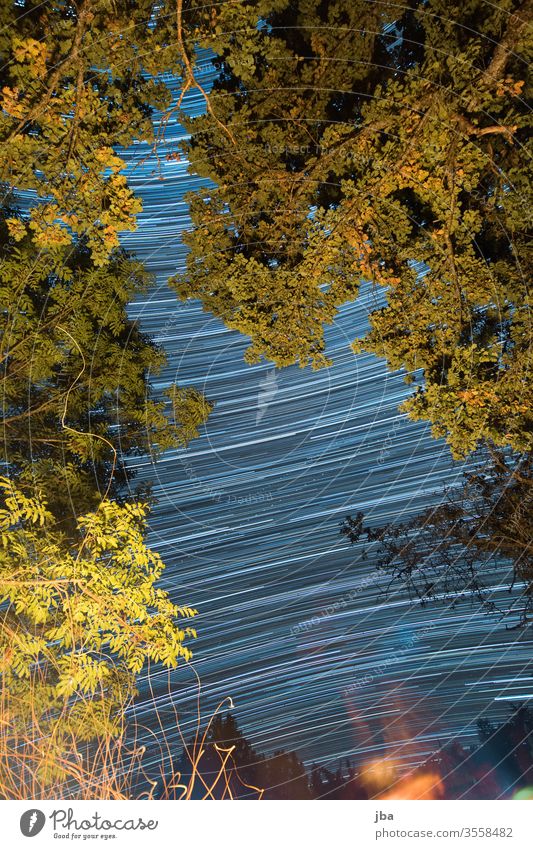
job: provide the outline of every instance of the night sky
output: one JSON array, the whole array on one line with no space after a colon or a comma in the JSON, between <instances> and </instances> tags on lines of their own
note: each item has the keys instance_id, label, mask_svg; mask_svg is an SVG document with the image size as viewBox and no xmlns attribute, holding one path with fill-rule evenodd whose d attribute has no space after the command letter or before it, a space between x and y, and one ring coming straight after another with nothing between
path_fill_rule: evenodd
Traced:
<instances>
[{"instance_id":1,"label":"night sky","mask_svg":"<svg viewBox=\"0 0 533 849\"><path fill-rule=\"evenodd\" d=\"M230 695L240 727L258 750L295 749L307 763L350 757L359 763L387 756L403 767L418 762L457 732L467 744L476 737L476 720L481 714L495 720L505 716L510 703L533 697L530 639L466 602L451 611L445 604L422 608L411 604L399 587L386 604L381 597L374 548L350 545L339 533L339 522L348 514L363 510L370 525L404 519L441 498L442 486L460 481L462 465L452 462L446 443L432 439L426 424L409 422L396 408L410 391L399 372L391 373L374 356L352 354L348 344L366 329L368 314L384 296L365 284L357 302L344 307L326 336L333 367L314 373L294 366L280 371L267 362L251 367L243 362L247 340L202 310L198 302L179 303L167 285L167 278L185 265L181 233L190 225L184 194L199 185L184 160L166 159L185 132L171 121L160 151L161 169L144 144L127 150L130 182L145 202L137 233L124 235L123 244L145 262L158 280L149 296L132 305L131 313L168 353L168 368L153 381L157 390L172 382L201 389L217 405L200 437L185 450L167 452L154 466L145 457L132 462L139 481L151 481L156 502L151 516L149 541L168 564L163 583L176 602L197 606L199 639L194 643L194 666L202 682L202 716L207 717L218 701ZM167 693L166 674L151 673L169 745L182 748L168 703L177 704L187 733L196 690L192 672L183 666L171 675L171 694ZM139 719L154 727L153 705L142 682L142 696L136 710ZM188 109L201 112L204 102L197 92L188 97ZM498 575L503 592L505 573Z\"/></svg>"}]
</instances>

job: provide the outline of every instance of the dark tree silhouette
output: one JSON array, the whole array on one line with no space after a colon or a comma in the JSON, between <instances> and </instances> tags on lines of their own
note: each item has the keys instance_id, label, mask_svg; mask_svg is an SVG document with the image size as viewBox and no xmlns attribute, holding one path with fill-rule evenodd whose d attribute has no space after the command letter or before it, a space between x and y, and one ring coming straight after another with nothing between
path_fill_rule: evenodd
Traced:
<instances>
[{"instance_id":1,"label":"dark tree silhouette","mask_svg":"<svg viewBox=\"0 0 533 849\"><path fill-rule=\"evenodd\" d=\"M242 733L233 714L215 717L206 739L205 753L201 762L201 776L206 785L212 785L220 769L222 753L232 748L231 756L226 773L231 794L236 799L257 799L257 788L263 789L263 799L365 800L369 798L368 789L360 778L361 764L345 758L332 767L313 764L308 772L296 753L279 751L271 755L260 754ZM445 799L487 799L510 798L519 790L533 785L533 709L523 704L511 706L509 716L499 724L482 717L477 723L478 743L467 747L458 739L453 739L443 745L410 774L411 779L430 774L439 776ZM190 763L184 751L178 765L185 785L191 773ZM397 781L378 793L375 798L401 787L406 776L400 776ZM219 799L223 797L226 786L224 782L215 787L212 798ZM193 798L205 798L205 786L199 780Z\"/></svg>"},{"instance_id":2,"label":"dark tree silhouette","mask_svg":"<svg viewBox=\"0 0 533 849\"><path fill-rule=\"evenodd\" d=\"M483 462L475 471L466 473L460 486L445 491L440 503L405 523L374 528L366 527L362 513L347 517L341 524L341 531L353 544L362 540L378 544L378 568L390 578L385 590L386 596L398 582L404 585L412 598L423 604L438 600L453 604L465 598L479 602L488 611L505 615L511 627L528 625L533 611L533 484L531 455L510 455L486 448ZM495 579L508 583L509 603L504 603L492 596L489 584Z\"/></svg>"},{"instance_id":3,"label":"dark tree silhouette","mask_svg":"<svg viewBox=\"0 0 533 849\"><path fill-rule=\"evenodd\" d=\"M364 787L358 780L355 767L348 760L340 763L337 769L331 770L323 766L313 765L310 777L311 789L314 799L365 800L369 797Z\"/></svg>"},{"instance_id":4,"label":"dark tree silhouette","mask_svg":"<svg viewBox=\"0 0 533 849\"><path fill-rule=\"evenodd\" d=\"M202 757L200 766L201 778L209 786L214 783L221 766L221 759L226 751L231 750L231 756L227 763L226 773L231 794L236 799L257 799L256 787L263 791L262 799L310 799L311 797L306 769L297 755L293 752L278 751L271 755L266 755L258 752L242 733L233 715L229 714L216 716L211 724L206 740L205 753ZM181 757L178 767L186 784L191 772L190 761L185 751ZM193 798L203 798L205 789L201 781L196 783ZM222 797L226 783L215 786L213 794L215 799Z\"/></svg>"},{"instance_id":5,"label":"dark tree silhouette","mask_svg":"<svg viewBox=\"0 0 533 849\"><path fill-rule=\"evenodd\" d=\"M457 799L492 799L509 797L520 789L533 784L533 710L525 705L513 705L509 717L499 725L484 718L477 721L479 745L465 749L457 739L439 749L422 767L439 772L444 784L446 798Z\"/></svg>"}]
</instances>

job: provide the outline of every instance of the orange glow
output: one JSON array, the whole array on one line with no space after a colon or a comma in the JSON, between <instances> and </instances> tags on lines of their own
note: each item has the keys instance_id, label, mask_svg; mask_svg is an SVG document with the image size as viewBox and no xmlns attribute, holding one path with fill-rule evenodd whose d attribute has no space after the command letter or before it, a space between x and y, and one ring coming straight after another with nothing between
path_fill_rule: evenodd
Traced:
<instances>
[{"instance_id":1,"label":"orange glow","mask_svg":"<svg viewBox=\"0 0 533 849\"><path fill-rule=\"evenodd\" d=\"M419 775L413 777L407 776L396 783L392 790L381 795L377 798L388 800L434 800L444 798L444 787L440 777L437 773L428 773Z\"/></svg>"},{"instance_id":2,"label":"orange glow","mask_svg":"<svg viewBox=\"0 0 533 849\"><path fill-rule=\"evenodd\" d=\"M438 773L432 772L417 774L400 775L397 762L392 759L382 759L368 762L364 765L359 775L359 780L371 798L393 800L429 800L440 799L444 797L444 788L443 783Z\"/></svg>"},{"instance_id":3,"label":"orange glow","mask_svg":"<svg viewBox=\"0 0 533 849\"><path fill-rule=\"evenodd\" d=\"M370 796L375 796L391 786L395 783L397 776L397 768L396 764L393 760L383 759L382 760L370 761L363 765L359 778L361 782Z\"/></svg>"}]
</instances>

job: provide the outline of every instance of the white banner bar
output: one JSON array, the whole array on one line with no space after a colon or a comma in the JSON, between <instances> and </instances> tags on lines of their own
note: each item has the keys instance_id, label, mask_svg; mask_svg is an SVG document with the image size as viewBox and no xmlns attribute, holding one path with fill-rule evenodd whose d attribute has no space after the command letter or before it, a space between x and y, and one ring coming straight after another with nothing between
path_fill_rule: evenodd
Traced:
<instances>
[{"instance_id":1,"label":"white banner bar","mask_svg":"<svg viewBox=\"0 0 533 849\"><path fill-rule=\"evenodd\" d=\"M69 846L112 846L121 849L132 847L156 847L160 849L253 849L264 846L273 849L321 849L383 847L404 847L426 849L433 847L454 847L526 849L533 847L531 817L533 808L525 801L460 801L386 802L340 801L329 802L267 801L208 802L204 801L174 802L167 801L93 802L4 801L1 808L2 822L0 845L6 849Z\"/></svg>"}]
</instances>

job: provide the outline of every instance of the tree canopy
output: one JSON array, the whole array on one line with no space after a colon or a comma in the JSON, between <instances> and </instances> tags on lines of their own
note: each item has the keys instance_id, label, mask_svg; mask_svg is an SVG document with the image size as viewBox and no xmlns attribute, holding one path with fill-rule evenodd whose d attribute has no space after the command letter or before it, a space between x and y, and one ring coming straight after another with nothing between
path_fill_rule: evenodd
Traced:
<instances>
[{"instance_id":1,"label":"tree canopy","mask_svg":"<svg viewBox=\"0 0 533 849\"><path fill-rule=\"evenodd\" d=\"M196 613L190 606L177 607L156 584L164 568L161 559L145 545L147 503L126 497L127 457L138 452L157 455L168 447L184 446L198 434L213 405L194 387L169 386L161 397L152 393L151 380L165 362L164 354L128 316L127 305L153 282L143 265L120 249L119 232L134 229L141 202L129 188L118 149L136 140L155 141L152 110L170 106L169 88L155 77L164 70L184 71L183 50L176 44L176 7L147 1L112 4L104 0L47 4L19 0L2 4L0 14L0 274L2 413L2 480L0 486L0 668L2 688L2 731L31 747L39 740L48 741L55 754L41 757L46 783L66 741L114 733L120 714L134 690L134 677L148 660L170 666L192 655L186 641L196 633L179 621Z\"/></svg>"},{"instance_id":2,"label":"tree canopy","mask_svg":"<svg viewBox=\"0 0 533 849\"><path fill-rule=\"evenodd\" d=\"M120 249L120 232L133 230L142 204L129 185L120 148L141 141L150 143L157 158L170 114L178 113L192 134L184 146L193 170L213 184L189 198L192 218L186 271L171 281L180 298L199 298L207 309L250 338L248 362L264 356L278 365L328 366L323 326L334 321L340 306L357 298L361 280L369 280L386 294L386 305L370 314L370 331L353 346L385 358L391 369L403 369L416 390L403 407L412 419L430 421L435 437L445 437L458 458L486 442L527 456L532 447L531 333L529 293L531 199L528 181L531 115L528 103L532 0L446 2L413 0L403 5L362 0L263 0L195 5L188 0L66 0L48 5L35 0L13 0L0 7L0 276L3 476L0 488L0 637L3 710L22 727L36 726L62 744L69 734L112 733L116 713L133 691L134 676L148 659L170 665L190 655L185 639L195 633L178 622L195 611L176 607L156 584L164 565L144 543L146 504L124 498L128 455L186 445L205 421L213 405L194 387L170 386L162 398L151 393L150 378L164 363L164 355L128 316L126 305L151 283L145 267ZM531 464L508 467L503 453L489 482L471 478L459 512L441 512L430 526L433 533L452 526L451 539L477 553L490 549L512 559L519 579L530 581L530 542L517 532L508 551L509 525L520 521ZM217 77L210 92L196 79L196 60L205 49L212 51ZM205 100L205 115L192 119L182 114L185 94L196 88ZM279 756L284 773L298 780L299 762ZM181 93L173 99L167 73L180 77ZM163 110L158 131L152 121L153 109Z\"/></svg>"},{"instance_id":3,"label":"tree canopy","mask_svg":"<svg viewBox=\"0 0 533 849\"><path fill-rule=\"evenodd\" d=\"M532 460L530 455L519 457L493 451L484 453L484 462L464 474L462 482L444 491L438 503L403 523L393 523L380 527L366 526L363 512L347 517L341 524L341 533L353 543L363 540L377 547L377 564L386 579L385 595L389 595L399 585L403 585L412 600L424 604L439 601L451 606L461 601L477 601L489 612L500 616L509 628L530 626L533 609L533 511ZM507 598L492 590L495 574L507 589Z\"/></svg>"},{"instance_id":4,"label":"tree canopy","mask_svg":"<svg viewBox=\"0 0 533 849\"><path fill-rule=\"evenodd\" d=\"M167 592L155 586L164 568L160 557L146 546L143 538L147 505L131 503L122 506L107 500L99 504L97 511L78 518L78 541L64 537L43 499L29 499L7 479L1 479L0 486L6 507L0 510L0 602L3 606L0 624L0 669L3 693L2 734L10 726L13 735L28 727L33 729L35 746L43 738L48 755L41 766L44 780L53 776L53 765L58 762L66 739L85 740L112 733L121 724L116 710L123 708L134 693L134 677L148 660L175 667L178 658L190 659L192 653L184 644L186 637L196 637L193 627L178 625L178 618L192 618L198 611L172 605Z\"/></svg>"},{"instance_id":5,"label":"tree canopy","mask_svg":"<svg viewBox=\"0 0 533 849\"><path fill-rule=\"evenodd\" d=\"M47 489L48 507L59 515L93 509L102 494L115 494L127 475L123 459L134 452L158 453L168 447L187 444L207 417L213 406L191 387L169 387L165 397L154 398L149 384L164 362L164 354L127 316L126 305L150 286L151 278L142 265L119 249L120 231L134 229L141 203L128 186L118 148L140 140L155 142L152 109L169 107L171 97L168 86L157 76L168 70L183 73L188 56L176 35L183 29L176 17L176 5L145 1L114 4L101 0L43 5L32 0L2 4L0 23L1 92L0 129L0 180L4 190L0 215L0 278L3 447L5 470L19 479L21 485Z\"/></svg>"},{"instance_id":6,"label":"tree canopy","mask_svg":"<svg viewBox=\"0 0 533 849\"><path fill-rule=\"evenodd\" d=\"M431 421L434 436L447 438L455 456L464 456L485 440L520 451L531 450L531 344L528 235L532 207L527 175L530 156L527 61L532 49L531 0L488 5L480 0L455 5L437 0L405 4L304 0L290 4L283 0L235 5L231 29L227 28L227 4L210 6L219 74L210 97L213 112L187 122L192 135L187 147L192 169L216 184L190 197L194 227L187 239L190 249L187 270L173 280L180 297L200 298L206 308L251 338L248 360L264 356L278 364L327 365L323 326L333 321L340 305L356 298L361 278L386 290L387 304L370 315L371 330L353 346L386 358L391 369L404 369L417 388L403 407L411 418Z\"/></svg>"}]
</instances>

